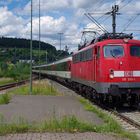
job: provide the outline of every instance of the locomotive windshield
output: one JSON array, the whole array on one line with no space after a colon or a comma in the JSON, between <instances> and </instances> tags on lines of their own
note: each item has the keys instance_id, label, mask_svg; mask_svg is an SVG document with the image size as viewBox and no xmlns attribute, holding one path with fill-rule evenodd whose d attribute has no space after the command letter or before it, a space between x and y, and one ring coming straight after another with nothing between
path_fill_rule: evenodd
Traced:
<instances>
[{"instance_id":1,"label":"locomotive windshield","mask_svg":"<svg viewBox=\"0 0 140 140\"><path fill-rule=\"evenodd\" d=\"M130 52L131 56L133 56L140 57L140 46L131 46L130 48Z\"/></svg>"},{"instance_id":2,"label":"locomotive windshield","mask_svg":"<svg viewBox=\"0 0 140 140\"><path fill-rule=\"evenodd\" d=\"M104 46L104 56L107 57L120 57L124 56L124 48L122 46L112 45L106 45L108 46Z\"/></svg>"}]
</instances>

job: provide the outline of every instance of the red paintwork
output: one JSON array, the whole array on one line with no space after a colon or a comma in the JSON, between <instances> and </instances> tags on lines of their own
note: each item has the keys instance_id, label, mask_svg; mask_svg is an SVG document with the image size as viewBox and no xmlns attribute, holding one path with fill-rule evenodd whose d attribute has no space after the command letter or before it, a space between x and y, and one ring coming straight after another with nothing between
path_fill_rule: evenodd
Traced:
<instances>
[{"instance_id":1,"label":"red paintwork","mask_svg":"<svg viewBox=\"0 0 140 140\"><path fill-rule=\"evenodd\" d=\"M126 43L123 39L113 39L115 40L109 39L111 40L106 40L92 44L81 50L75 53L74 55L87 49L92 48L93 48L93 60L75 63L72 62L72 63L71 71L72 77L80 79L89 81L104 82L140 82L140 77L126 77L125 79L121 77L116 77L112 79L109 77L110 69L112 69L116 71L134 71L139 70L140 72L140 58L136 57L130 55L130 47L131 45L135 45L140 46L140 41L136 40L130 40ZM103 54L103 47L109 44L114 45L112 44L120 45L124 47L124 54L126 54L122 57L120 57L114 58L115 57L109 58L105 58ZM95 48L98 46L100 46L100 58L97 59L94 55L95 53ZM120 65L120 62L122 62L122 65Z\"/></svg>"}]
</instances>

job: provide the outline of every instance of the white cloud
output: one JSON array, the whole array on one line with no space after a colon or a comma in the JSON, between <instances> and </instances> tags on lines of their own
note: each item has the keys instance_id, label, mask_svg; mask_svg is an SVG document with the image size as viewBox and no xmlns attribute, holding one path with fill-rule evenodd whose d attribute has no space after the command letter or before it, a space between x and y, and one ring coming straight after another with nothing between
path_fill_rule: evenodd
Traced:
<instances>
[{"instance_id":1,"label":"white cloud","mask_svg":"<svg viewBox=\"0 0 140 140\"><path fill-rule=\"evenodd\" d=\"M65 29L66 23L65 18L63 17L57 18L59 19L55 19L52 17L48 16L45 16L41 17L41 26L40 24L41 28L41 32L45 33L43 34L47 33L51 33L55 32L53 33L57 32L55 33L61 32ZM39 22L38 18L34 18L33 21L33 30L36 34L38 31Z\"/></svg>"},{"instance_id":2,"label":"white cloud","mask_svg":"<svg viewBox=\"0 0 140 140\"><path fill-rule=\"evenodd\" d=\"M68 8L72 5L71 4L70 0L46 0L48 1L44 0L40 0L41 10L43 12L50 11L54 10L53 11L57 10L61 10L67 8ZM30 14L31 4L31 2L28 2L22 10L21 8L21 13L18 14L23 14L27 15L25 14ZM38 0L33 0L33 11L34 13L38 12L39 2Z\"/></svg>"},{"instance_id":3,"label":"white cloud","mask_svg":"<svg viewBox=\"0 0 140 140\"><path fill-rule=\"evenodd\" d=\"M99 29L95 24L89 22L88 18L84 16L84 13L91 12L102 12L102 13L110 11L112 6L115 2L110 0L106 1L106 2L102 0L96 1L98 0L41 0L41 32L42 36L41 39L49 43L55 44L59 44L59 37L58 33L60 32L64 32L62 39L63 44L68 45L66 44L71 44L71 48L73 43L76 47L80 40L81 36L81 32L83 29L83 27L90 28L95 28L93 29L101 34L102 33ZM6 7L2 8L1 6L0 11L0 34L13 36L20 37L30 38L30 1L24 6L20 10L18 6L17 9L13 10L13 12L7 9L9 8ZM38 39L38 28L39 24L38 17L38 0L33 0L33 39ZM140 3L138 0L137 2L128 4L127 6L120 10L120 12L133 11L139 11L140 9ZM103 27L106 22L107 27L109 25L108 29L111 29L111 24L112 23L107 20L104 24L102 22L105 17L106 19L106 16L105 15L103 19L102 17L100 20ZM124 3L120 0L118 0L116 4L120 3L120 7L126 4L126 2ZM119 24L123 25L123 22L120 22L118 17L117 15L117 20ZM93 15L96 19L102 15ZM12 1L11 0L8 2L10 3ZM111 17L110 16L110 21L111 21ZM56 46L59 47L59 45Z\"/></svg>"},{"instance_id":4,"label":"white cloud","mask_svg":"<svg viewBox=\"0 0 140 140\"><path fill-rule=\"evenodd\" d=\"M103 32L96 24L92 23L88 23L85 28L85 30L89 31L90 30L97 32L99 34L103 34ZM104 25L100 25L103 27L104 27Z\"/></svg>"},{"instance_id":5,"label":"white cloud","mask_svg":"<svg viewBox=\"0 0 140 140\"><path fill-rule=\"evenodd\" d=\"M14 25L21 24L23 21L24 20L20 17L16 17L15 14L14 16L12 12L8 11L8 8L6 7L2 8L0 8L0 14L1 12L0 17L1 20L0 21L0 26L8 25L11 24L9 25Z\"/></svg>"},{"instance_id":6,"label":"white cloud","mask_svg":"<svg viewBox=\"0 0 140 140\"><path fill-rule=\"evenodd\" d=\"M63 44L68 45L66 44L71 44L76 43L79 38L79 35L77 40L77 37L78 25L74 23L66 21L65 17L62 16L58 18L56 18L49 16L41 16L41 39L49 43L55 44L59 44L59 37L58 33L61 32L65 33L64 34L62 40L63 38ZM17 37L30 38L30 29L31 31L30 19L28 19L26 20L21 17L15 15L10 11L9 11L7 7L3 7L5 8L0 8L0 34L4 36L13 36ZM33 39L38 39L39 25L39 21L38 17L33 17ZM60 45L55 46L58 48L59 46ZM70 36L68 37L67 35L69 34ZM70 35L74 34L73 35L73 36Z\"/></svg>"},{"instance_id":7,"label":"white cloud","mask_svg":"<svg viewBox=\"0 0 140 140\"><path fill-rule=\"evenodd\" d=\"M66 21L65 17L55 18L48 16L44 16L42 17L41 18L41 40L52 44L55 45L59 50L59 39L60 37L58 33L62 32L63 33L62 38L62 47L63 49L65 45L74 45L79 43L79 39L81 36L80 37L79 32L78 25L74 23L70 23L67 21ZM33 18L33 31L34 39L38 39L39 25L39 19L37 18ZM30 35L30 23L28 23L24 31L26 34Z\"/></svg>"},{"instance_id":8,"label":"white cloud","mask_svg":"<svg viewBox=\"0 0 140 140\"><path fill-rule=\"evenodd\" d=\"M56 11L60 10L60 11L69 9L74 10L78 10L79 12L79 9L94 9L92 8L96 5L93 4L99 3L95 0L46 0L48 1L44 0L40 0L41 6L41 11L44 12L52 12L56 10ZM31 2L28 2L26 6L25 4L25 6L21 11L21 13L19 13L20 14L22 13L23 14L30 14ZM34 13L38 12L38 8L39 2L38 0L33 0L33 9Z\"/></svg>"},{"instance_id":9,"label":"white cloud","mask_svg":"<svg viewBox=\"0 0 140 140\"><path fill-rule=\"evenodd\" d=\"M72 0L73 6L76 8L87 8L88 6L88 8L92 6L90 5L92 5L96 2L93 0Z\"/></svg>"},{"instance_id":10,"label":"white cloud","mask_svg":"<svg viewBox=\"0 0 140 140\"><path fill-rule=\"evenodd\" d=\"M12 35L19 36L17 35L21 36L22 35L23 27L24 29L25 20L24 20L20 17L15 16L12 12L8 11L8 8L6 7L2 7L4 8L0 8L0 14L1 12L0 17L0 33L1 35L14 36Z\"/></svg>"}]
</instances>

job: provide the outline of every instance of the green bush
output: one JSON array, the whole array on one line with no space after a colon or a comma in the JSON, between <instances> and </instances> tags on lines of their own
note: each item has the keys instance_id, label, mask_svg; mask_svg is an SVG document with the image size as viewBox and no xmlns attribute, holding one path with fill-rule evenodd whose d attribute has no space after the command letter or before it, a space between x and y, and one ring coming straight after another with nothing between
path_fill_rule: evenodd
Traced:
<instances>
[{"instance_id":1,"label":"green bush","mask_svg":"<svg viewBox=\"0 0 140 140\"><path fill-rule=\"evenodd\" d=\"M9 63L5 64L1 63L0 66L0 77L8 77L12 78L16 81L18 81L23 80L28 78L29 74L29 65L24 63L18 63L14 65L15 64Z\"/></svg>"},{"instance_id":2,"label":"green bush","mask_svg":"<svg viewBox=\"0 0 140 140\"><path fill-rule=\"evenodd\" d=\"M0 104L8 104L10 101L10 96L7 94L1 94L0 97Z\"/></svg>"}]
</instances>

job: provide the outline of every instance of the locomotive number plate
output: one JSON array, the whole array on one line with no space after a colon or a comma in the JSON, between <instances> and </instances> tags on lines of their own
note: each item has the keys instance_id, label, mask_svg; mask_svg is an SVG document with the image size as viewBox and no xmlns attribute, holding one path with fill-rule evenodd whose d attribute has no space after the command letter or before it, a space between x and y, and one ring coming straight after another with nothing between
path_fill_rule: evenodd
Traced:
<instances>
[{"instance_id":1,"label":"locomotive number plate","mask_svg":"<svg viewBox=\"0 0 140 140\"><path fill-rule=\"evenodd\" d=\"M125 71L124 74L125 77L133 77L133 71Z\"/></svg>"}]
</instances>

